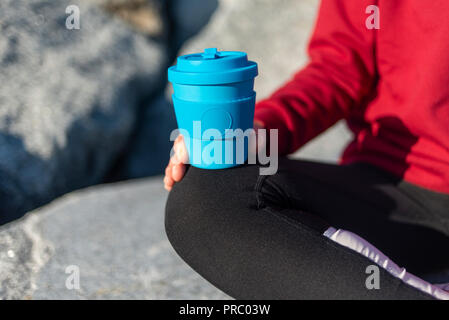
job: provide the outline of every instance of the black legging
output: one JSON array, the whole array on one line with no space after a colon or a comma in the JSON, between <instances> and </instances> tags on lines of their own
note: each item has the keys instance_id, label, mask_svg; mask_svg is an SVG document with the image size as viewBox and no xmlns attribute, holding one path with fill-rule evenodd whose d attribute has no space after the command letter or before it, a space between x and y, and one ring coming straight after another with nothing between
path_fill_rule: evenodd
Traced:
<instances>
[{"instance_id":1,"label":"black legging","mask_svg":"<svg viewBox=\"0 0 449 320\"><path fill-rule=\"evenodd\" d=\"M429 191L404 182L375 167L365 164L342 166L284 159L280 159L278 172L271 176L259 176L259 166L249 165L223 170L205 170L189 167L184 179L175 185L168 198L166 209L166 233L175 250L199 274L232 297L240 299L430 299L430 296L408 285L380 267L380 290L367 290L365 283L367 277L366 268L374 262L354 251L342 246L323 236L323 232L331 226L352 231L369 241L399 265L407 268L407 271L419 276L449 268L449 196Z\"/></svg>"}]
</instances>

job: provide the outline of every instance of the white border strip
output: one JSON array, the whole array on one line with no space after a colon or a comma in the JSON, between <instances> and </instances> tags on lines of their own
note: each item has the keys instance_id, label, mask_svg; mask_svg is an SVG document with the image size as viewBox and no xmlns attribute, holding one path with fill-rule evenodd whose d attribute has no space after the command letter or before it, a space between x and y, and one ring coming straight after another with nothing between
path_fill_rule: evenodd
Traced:
<instances>
[{"instance_id":1,"label":"white border strip","mask_svg":"<svg viewBox=\"0 0 449 320\"><path fill-rule=\"evenodd\" d=\"M433 285L407 272L405 268L401 268L397 265L379 250L367 241L359 236L349 231L348 231L331 227L325 231L323 235L343 246L351 249L368 258L386 270L394 276L400 279L407 284L419 290L427 293L440 300L449 300L449 292L442 289L449 287L449 284Z\"/></svg>"}]
</instances>

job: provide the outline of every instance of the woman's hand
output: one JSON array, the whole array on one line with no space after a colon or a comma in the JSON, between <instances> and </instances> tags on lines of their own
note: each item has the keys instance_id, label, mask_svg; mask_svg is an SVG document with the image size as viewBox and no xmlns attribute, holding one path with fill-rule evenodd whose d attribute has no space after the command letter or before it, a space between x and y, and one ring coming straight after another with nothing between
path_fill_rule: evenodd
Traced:
<instances>
[{"instance_id":1,"label":"woman's hand","mask_svg":"<svg viewBox=\"0 0 449 320\"><path fill-rule=\"evenodd\" d=\"M174 154L171 158L165 170L164 186L167 191L170 191L175 183L180 181L184 176L186 169L186 165L188 161L188 154L187 149L184 142L183 136L179 135L174 142ZM260 139L256 139L256 141L252 141L252 143L249 148L249 151L255 153L261 148L265 148L266 141L257 141ZM254 123L254 127L256 134L256 138L258 130L264 128L264 124L256 120Z\"/></svg>"},{"instance_id":2,"label":"woman's hand","mask_svg":"<svg viewBox=\"0 0 449 320\"><path fill-rule=\"evenodd\" d=\"M167 191L170 191L175 183L180 181L183 177L185 173L186 169L186 164L188 161L188 154L187 149L184 142L183 136L179 135L175 140L173 150L174 148L174 155L170 159L169 163L165 169L164 186Z\"/></svg>"}]
</instances>

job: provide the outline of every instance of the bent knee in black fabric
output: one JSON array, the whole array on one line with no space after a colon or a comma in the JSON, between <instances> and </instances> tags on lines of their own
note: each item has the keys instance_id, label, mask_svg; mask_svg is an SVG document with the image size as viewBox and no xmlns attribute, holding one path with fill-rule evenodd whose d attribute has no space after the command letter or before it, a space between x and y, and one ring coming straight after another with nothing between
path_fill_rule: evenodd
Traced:
<instances>
[{"instance_id":1,"label":"bent knee in black fabric","mask_svg":"<svg viewBox=\"0 0 449 320\"><path fill-rule=\"evenodd\" d=\"M179 255L195 270L207 280L234 298L247 299L426 299L428 296L408 286L381 269L381 290L369 290L365 287L366 269L373 262L349 249L343 247L324 237L321 232L307 225L306 221L295 219L295 213L300 213L287 208L275 208L260 202L259 191L266 192L264 188L267 178L259 177L258 166L244 166L237 168L222 170L203 170L190 167L183 180L174 187L170 194L166 209L166 229L168 238Z\"/></svg>"},{"instance_id":2,"label":"bent knee in black fabric","mask_svg":"<svg viewBox=\"0 0 449 320\"><path fill-rule=\"evenodd\" d=\"M176 229L181 226L185 229L186 226L192 226L192 236L205 229L196 229L195 225L202 228L207 228L203 225L210 223L212 228L214 224L213 219L220 221L224 219L229 219L228 212L233 213L250 207L254 208L258 206L255 194L255 186L259 178L257 166L243 166L224 170L206 170L193 167L189 167L183 179L178 184L177 182L169 195L166 207L166 228L169 234L176 233Z\"/></svg>"},{"instance_id":3,"label":"bent knee in black fabric","mask_svg":"<svg viewBox=\"0 0 449 320\"><path fill-rule=\"evenodd\" d=\"M219 250L221 242L226 241L219 236L224 233L236 235L243 231L237 228L236 213L241 214L258 206L255 194L255 186L259 178L258 166L243 166L224 170L207 170L189 167L183 179L175 185L169 195L166 206L165 225L167 235L173 246L183 258L189 251L199 251L208 246L215 248Z\"/></svg>"},{"instance_id":4,"label":"bent knee in black fabric","mask_svg":"<svg viewBox=\"0 0 449 320\"><path fill-rule=\"evenodd\" d=\"M252 237L253 230L248 224L243 222L246 213L257 209L258 205L255 193L255 187L259 179L259 173L258 166L242 166L224 170L204 170L193 167L189 167L183 180L176 184L170 193L167 201L165 219L165 227L167 236L173 247L182 259L201 275L221 289L227 285L224 275L230 272L229 267L237 263L235 250L246 256L248 248L241 248L240 243L245 242L244 237Z\"/></svg>"}]
</instances>

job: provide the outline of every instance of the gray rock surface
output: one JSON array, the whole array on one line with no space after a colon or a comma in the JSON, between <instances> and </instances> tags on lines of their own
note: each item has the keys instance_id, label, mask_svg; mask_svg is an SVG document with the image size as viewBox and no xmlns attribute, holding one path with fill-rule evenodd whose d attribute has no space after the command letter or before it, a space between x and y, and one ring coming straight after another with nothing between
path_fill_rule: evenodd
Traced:
<instances>
[{"instance_id":1,"label":"gray rock surface","mask_svg":"<svg viewBox=\"0 0 449 320\"><path fill-rule=\"evenodd\" d=\"M93 187L68 194L43 207L28 214L22 219L0 228L0 299L230 299L225 295L195 273L176 255L165 236L163 223L164 209L167 192L163 190L161 177ZM70 266L79 267L79 289L67 289L66 284L67 279L72 273Z\"/></svg>"},{"instance_id":2,"label":"gray rock surface","mask_svg":"<svg viewBox=\"0 0 449 320\"><path fill-rule=\"evenodd\" d=\"M163 47L131 29L126 23L105 13L89 0L65 0L61 1L37 0L2 0L0 6L0 133L0 223L13 218L20 213L35 207L73 189L100 182L127 141L136 121L136 109L142 99L154 93L155 89L163 83L167 63ZM66 9L67 5L77 5L80 10L81 29L67 30L66 25Z\"/></svg>"},{"instance_id":3,"label":"gray rock surface","mask_svg":"<svg viewBox=\"0 0 449 320\"><path fill-rule=\"evenodd\" d=\"M297 70L307 62L306 47L314 24L319 2L318 0L281 0L277 1L265 0L242 1L238 0L221 0L218 8L215 12L210 22L200 33L185 44L182 50L183 54L203 51L206 47L216 47L222 50L234 50L247 52L250 59L259 63L259 75L256 79L255 87L258 99L265 98L284 82L290 78ZM317 139L313 140L293 156L303 158L334 162L338 159L342 149L352 136L343 123L339 123Z\"/></svg>"}]
</instances>

